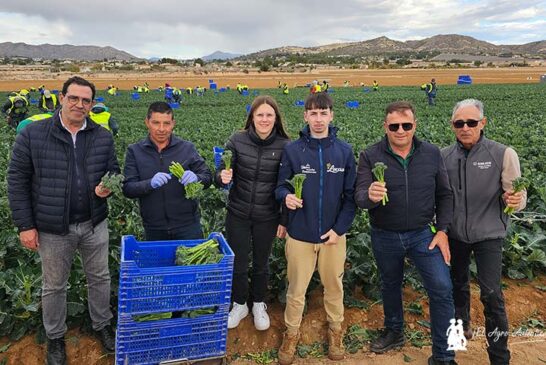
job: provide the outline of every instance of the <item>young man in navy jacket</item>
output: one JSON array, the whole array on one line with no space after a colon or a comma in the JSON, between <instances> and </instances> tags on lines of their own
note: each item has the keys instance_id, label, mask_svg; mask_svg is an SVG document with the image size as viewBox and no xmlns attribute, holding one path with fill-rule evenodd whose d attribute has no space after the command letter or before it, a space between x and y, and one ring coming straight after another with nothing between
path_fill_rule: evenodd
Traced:
<instances>
[{"instance_id":1,"label":"young man in navy jacket","mask_svg":"<svg viewBox=\"0 0 546 365\"><path fill-rule=\"evenodd\" d=\"M287 365L293 362L296 348L300 335L299 328L301 323L307 288L318 262L318 269L324 289L324 304L329 324L328 338L329 346L329 359L340 360L344 358L343 337L341 325L343 321L343 286L342 282L346 252L346 233L349 229L354 218L356 207L353 199L356 174L355 162L351 146L336 138L336 128L330 126L334 114L332 110L333 104L331 97L325 93L317 93L308 95L305 104L304 119L308 125L301 131L299 139L285 146L280 167L276 192L276 198L289 209L288 235L285 250L287 261L287 276L289 285L286 298L285 321L287 328L278 356L280 365ZM305 174L306 178L303 185L302 199L298 199L287 180L296 174Z\"/></svg>"}]
</instances>

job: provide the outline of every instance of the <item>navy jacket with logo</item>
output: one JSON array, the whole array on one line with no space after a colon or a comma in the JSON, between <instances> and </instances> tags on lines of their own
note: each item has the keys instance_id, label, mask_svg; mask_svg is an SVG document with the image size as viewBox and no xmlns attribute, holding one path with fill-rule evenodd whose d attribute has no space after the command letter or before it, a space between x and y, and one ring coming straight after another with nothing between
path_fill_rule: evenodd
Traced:
<instances>
[{"instance_id":1,"label":"navy jacket with logo","mask_svg":"<svg viewBox=\"0 0 546 365\"><path fill-rule=\"evenodd\" d=\"M322 243L320 237L332 229L339 235L345 234L349 229L355 216L356 206L354 200L354 188L356 177L356 169L352 146L336 138L336 128L330 126L328 137L321 139L315 139L311 137L308 125L300 133L299 139L286 145L283 152L275 194L278 201L283 204L287 194L293 193L294 189L286 180L292 178L296 174L302 173L306 175L302 192L303 207L295 210L289 210L288 234L293 238L302 241L314 243Z\"/></svg>"}]
</instances>

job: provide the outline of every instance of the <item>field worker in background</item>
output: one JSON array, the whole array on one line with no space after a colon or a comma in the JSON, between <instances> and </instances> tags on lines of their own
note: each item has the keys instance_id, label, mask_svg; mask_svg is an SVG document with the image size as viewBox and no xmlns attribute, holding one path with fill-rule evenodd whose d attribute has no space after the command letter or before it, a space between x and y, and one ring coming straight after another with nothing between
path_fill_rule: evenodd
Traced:
<instances>
[{"instance_id":1,"label":"field worker in background","mask_svg":"<svg viewBox=\"0 0 546 365\"><path fill-rule=\"evenodd\" d=\"M285 238L288 214L280 215L280 205L275 199L274 194L283 147L289 140L277 102L271 96L259 96L253 100L244 129L233 134L226 143L226 149L232 152L232 169L226 170L223 161L216 174L216 185L225 187L232 182L227 205L226 228L226 237L235 253L232 293L233 305L228 317L228 328L236 328L241 320L247 316L249 311L247 304L249 297L253 303L252 310L255 328L262 331L269 328L270 322L265 301L269 277L269 259L275 237ZM251 289L249 294L249 253L252 253Z\"/></svg>"},{"instance_id":2,"label":"field worker in background","mask_svg":"<svg viewBox=\"0 0 546 365\"><path fill-rule=\"evenodd\" d=\"M8 97L8 99L2 108L2 112L6 115L6 121L9 125L15 129L22 120L26 119L28 115L29 101L27 98L16 93L13 95Z\"/></svg>"},{"instance_id":3,"label":"field worker in background","mask_svg":"<svg viewBox=\"0 0 546 365\"><path fill-rule=\"evenodd\" d=\"M436 82L434 78L432 78L430 83L425 84L421 87L425 92L427 96L429 105L435 105L435 98L437 93L437 89Z\"/></svg>"},{"instance_id":4,"label":"field worker in background","mask_svg":"<svg viewBox=\"0 0 546 365\"><path fill-rule=\"evenodd\" d=\"M321 87L317 80L314 80L312 85L310 89L310 93L315 94L321 92Z\"/></svg>"},{"instance_id":5,"label":"field worker in background","mask_svg":"<svg viewBox=\"0 0 546 365\"><path fill-rule=\"evenodd\" d=\"M379 83L375 80L373 80L372 89L374 91L378 91L379 89Z\"/></svg>"},{"instance_id":6,"label":"field worker in background","mask_svg":"<svg viewBox=\"0 0 546 365\"><path fill-rule=\"evenodd\" d=\"M193 93L193 88L191 87L186 87L186 89L185 90L187 95L192 95Z\"/></svg>"},{"instance_id":7,"label":"field worker in background","mask_svg":"<svg viewBox=\"0 0 546 365\"><path fill-rule=\"evenodd\" d=\"M282 91L284 95L288 95L289 93L289 88L287 84L288 83L283 83L282 87Z\"/></svg>"},{"instance_id":8,"label":"field worker in background","mask_svg":"<svg viewBox=\"0 0 546 365\"><path fill-rule=\"evenodd\" d=\"M117 120L113 117L109 111L109 108L104 105L106 104L100 103L96 103L91 109L89 116L92 121L101 126L112 132L115 137L118 133L119 127Z\"/></svg>"},{"instance_id":9,"label":"field worker in background","mask_svg":"<svg viewBox=\"0 0 546 365\"><path fill-rule=\"evenodd\" d=\"M123 184L123 193L129 198L138 198L145 232L146 240L150 241L161 240L180 240L199 239L203 237L200 219L198 200L186 199L184 186L190 183L201 181L205 188L209 187L212 181L212 175L204 160L199 154L192 143L181 139L173 134L175 123L173 110L167 102L153 102L149 107L145 121L149 133L147 137L128 147L126 154L124 173L126 179ZM169 169L171 162L177 162L181 164L185 171L181 179L172 178Z\"/></svg>"},{"instance_id":10,"label":"field worker in background","mask_svg":"<svg viewBox=\"0 0 546 365\"><path fill-rule=\"evenodd\" d=\"M112 96L116 96L117 94L117 92L118 88L112 85L109 85L108 88L107 93Z\"/></svg>"},{"instance_id":11,"label":"field worker in background","mask_svg":"<svg viewBox=\"0 0 546 365\"><path fill-rule=\"evenodd\" d=\"M53 113L58 106L58 101L57 96L46 89L41 96L39 100L38 108L44 113Z\"/></svg>"},{"instance_id":12,"label":"field worker in background","mask_svg":"<svg viewBox=\"0 0 546 365\"><path fill-rule=\"evenodd\" d=\"M482 102L474 99L459 101L454 107L451 122L451 126L456 138L456 142L442 151L454 196L454 217L448 233L452 258L451 269L456 318L462 319L465 338L470 339L473 335L470 323L470 299L469 274L470 257L473 252L477 268L477 280L480 287L480 298L484 306L485 324L488 345L487 350L491 364L509 364L510 354L507 345L509 329L502 290L502 253L509 217L504 211L506 206L520 211L526 204L526 190L514 193L512 189L512 181L521 175L519 159L515 151L511 148L486 138L483 131L487 121L485 116Z\"/></svg>"},{"instance_id":13,"label":"field worker in background","mask_svg":"<svg viewBox=\"0 0 546 365\"><path fill-rule=\"evenodd\" d=\"M65 342L67 305L67 284L76 252L80 253L87 282L89 311L93 329L107 352L112 353L115 348L115 337L110 325L112 314L110 307L109 238L107 223L108 208L106 198L112 193L103 187L100 180L107 172L119 173L112 135L91 121L87 117L95 95L95 85L75 75L64 83L60 100L61 108L55 112L52 118L35 122L27 126L16 138L8 171L8 195L13 221L19 232L20 241L24 247L38 252L41 259L42 273L42 308L43 322L47 338L47 365L66 364Z\"/></svg>"},{"instance_id":14,"label":"field worker in background","mask_svg":"<svg viewBox=\"0 0 546 365\"><path fill-rule=\"evenodd\" d=\"M288 232L285 248L288 285L284 318L287 329L284 335L282 344L278 352L279 364L287 365L293 362L300 335L299 330L305 305L305 295L310 281L317 266L324 292L324 305L329 325L328 333L328 357L337 362L344 358L344 352L342 323L344 319L343 290L343 276L346 257L346 234L354 219L356 208L353 197L356 172L355 160L351 146L336 137L337 129L330 125L334 117L332 99L328 93L309 94L305 102L304 119L308 125L300 132L300 139L286 145L283 152L275 194L278 201L289 209ZM297 197L287 180L293 178L295 174L305 174L301 199Z\"/></svg>"},{"instance_id":15,"label":"field worker in background","mask_svg":"<svg viewBox=\"0 0 546 365\"><path fill-rule=\"evenodd\" d=\"M428 365L455 364L453 351L448 351L447 330L455 314L452 296L452 287L449 269L450 256L447 232L453 213L453 196L439 148L415 137L416 123L414 107L408 102L400 101L389 104L386 109L384 123L385 138L360 153L355 198L358 206L368 210L370 216L372 248L382 282L382 295L385 328L379 337L371 343L370 350L376 353L383 353L405 344L402 293L405 259L409 257L419 272L429 298L432 338L432 355L428 360ZM377 181L371 171L379 161L388 167L384 172L384 182ZM382 200L388 193L388 203Z\"/></svg>"},{"instance_id":16,"label":"field worker in background","mask_svg":"<svg viewBox=\"0 0 546 365\"><path fill-rule=\"evenodd\" d=\"M18 134L29 124L36 121L45 119L49 118L54 114L52 113L44 113L40 114L37 114L29 117L21 121L17 126L16 130L16 134Z\"/></svg>"},{"instance_id":17,"label":"field worker in background","mask_svg":"<svg viewBox=\"0 0 546 365\"><path fill-rule=\"evenodd\" d=\"M204 96L204 94L206 90L204 87L198 86L197 86L195 90L197 96ZM248 90L248 87L245 85L243 85L243 90Z\"/></svg>"},{"instance_id":18,"label":"field worker in background","mask_svg":"<svg viewBox=\"0 0 546 365\"><path fill-rule=\"evenodd\" d=\"M182 98L182 91L178 88L174 87L173 90L172 94L173 100L176 103L180 103Z\"/></svg>"},{"instance_id":19,"label":"field worker in background","mask_svg":"<svg viewBox=\"0 0 546 365\"><path fill-rule=\"evenodd\" d=\"M19 95L24 97L28 100L30 100L30 92L26 89L22 89L19 91Z\"/></svg>"},{"instance_id":20,"label":"field worker in background","mask_svg":"<svg viewBox=\"0 0 546 365\"><path fill-rule=\"evenodd\" d=\"M329 83L325 80L323 80L322 87L322 92L327 92L329 88Z\"/></svg>"}]
</instances>

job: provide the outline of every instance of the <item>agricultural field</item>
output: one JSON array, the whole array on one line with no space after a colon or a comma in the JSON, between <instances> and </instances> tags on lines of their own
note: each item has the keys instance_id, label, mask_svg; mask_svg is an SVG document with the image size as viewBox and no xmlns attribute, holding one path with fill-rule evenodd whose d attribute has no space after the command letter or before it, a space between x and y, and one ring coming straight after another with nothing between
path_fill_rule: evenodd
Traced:
<instances>
[{"instance_id":1,"label":"agricultural field","mask_svg":"<svg viewBox=\"0 0 546 365\"><path fill-rule=\"evenodd\" d=\"M455 141L448 122L454 102L470 97L484 101L488 123L485 130L488 137L513 147L519 154L524 175L532 181L526 211L517 215L506 239L503 266L510 323L514 329L523 326L545 330L546 324L546 311L543 304L546 299L546 122L546 84L477 85L439 86L436 106L428 107L425 93L415 86L382 87L378 93L362 88L335 88L332 94L334 101L334 125L339 129L338 136L352 144L357 160L359 151L381 138L384 108L389 102L402 99L412 101L417 108L417 136L443 147ZM4 124L0 127L3 137L0 141L0 283L0 336L6 336L0 343L0 363L43 364L44 353L40 305L40 267L38 255L22 248L8 208L6 174L15 132ZM269 94L277 99L292 138L297 138L299 129L303 128L303 107L297 105L308 93L308 89L296 88L283 96L280 89L251 89L248 96L242 96L233 90L222 92L207 91L203 97L185 95L179 109L175 109L175 134L193 142L213 170L213 146L223 146L229 136L244 125L247 106L257 94ZM368 214L360 210L348 235L348 251L345 278L347 314L345 324L351 333L346 342L356 352L382 325L382 311L379 302L379 280L370 246ZM256 334L248 317L237 330L230 331L228 339L228 356L237 363L266 363L274 357L274 349L279 346L283 327L282 314L285 286L285 265L283 244L280 240L275 245L271 259L270 304L272 328L264 334ZM68 345L68 356L83 363L112 364L114 359L102 356L98 346L86 334L89 328L86 300L86 287L80 260L74 263L68 294L68 314L70 325L81 329L70 333L77 343ZM140 95L140 100L133 100L128 90L114 97L101 90L97 95L102 98L120 124L120 132L116 139L117 156L122 166L127 146L146 136L144 119L148 105L153 101L162 100L163 94L156 91ZM109 222L111 245L112 307L117 308L117 290L120 237L131 233L141 239L143 232L136 202L116 195L109 199L110 215ZM426 322L428 305L416 273L408 269L406 279L406 303L412 347L404 356L419 359L419 348L430 343ZM301 363L314 363L304 357L320 357L323 352L322 344L325 340L325 317L316 281L311 284L308 312L303 324L308 333L303 339L305 346L300 349ZM225 214L225 193L210 187L201 200L202 223L205 233L222 231ZM473 302L472 315L483 324L480 304ZM543 346L530 354L530 364L546 351ZM485 359L485 350L480 345L473 349ZM347 108L348 101L358 101L358 108ZM473 299L477 301L478 290L473 286ZM7 93L1 93L0 99L5 100ZM31 114L38 113L33 105Z\"/></svg>"}]
</instances>

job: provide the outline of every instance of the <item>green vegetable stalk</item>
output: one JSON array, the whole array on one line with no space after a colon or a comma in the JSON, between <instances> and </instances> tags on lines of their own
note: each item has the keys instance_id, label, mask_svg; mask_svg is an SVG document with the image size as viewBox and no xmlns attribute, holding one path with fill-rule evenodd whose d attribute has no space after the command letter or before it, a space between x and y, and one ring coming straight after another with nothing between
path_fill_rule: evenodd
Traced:
<instances>
[{"instance_id":1,"label":"green vegetable stalk","mask_svg":"<svg viewBox=\"0 0 546 365\"><path fill-rule=\"evenodd\" d=\"M204 187L201 182L194 182L188 184L184 187L187 200L188 199L196 199L200 196L202 191ZM180 180L185 171L182 165L178 162L172 161L170 167L169 165L169 170L173 176Z\"/></svg>"},{"instance_id":2,"label":"green vegetable stalk","mask_svg":"<svg viewBox=\"0 0 546 365\"><path fill-rule=\"evenodd\" d=\"M232 155L233 155L231 150L225 150L222 154L222 161L223 161L225 165L225 169L228 170L231 168Z\"/></svg>"},{"instance_id":3,"label":"green vegetable stalk","mask_svg":"<svg viewBox=\"0 0 546 365\"><path fill-rule=\"evenodd\" d=\"M291 180L287 180L287 182L291 184L294 188L296 197L299 199L303 198L302 197L303 188L303 184L306 178L306 174L295 174Z\"/></svg>"},{"instance_id":4,"label":"green vegetable stalk","mask_svg":"<svg viewBox=\"0 0 546 365\"><path fill-rule=\"evenodd\" d=\"M124 177L122 174L118 174L108 172L102 177L101 182L104 188L110 190L112 193L117 194L121 194L122 190L121 188Z\"/></svg>"},{"instance_id":5,"label":"green vegetable stalk","mask_svg":"<svg viewBox=\"0 0 546 365\"><path fill-rule=\"evenodd\" d=\"M382 162L375 162L373 170L372 168L372 172L377 181L380 182L385 183L384 173L387 168L387 165ZM385 206L388 201L389 201L388 196L389 195L385 194L382 199L382 205Z\"/></svg>"},{"instance_id":6,"label":"green vegetable stalk","mask_svg":"<svg viewBox=\"0 0 546 365\"><path fill-rule=\"evenodd\" d=\"M527 178L523 177L518 177L513 180L512 184L513 188L513 192L516 193L522 191L526 189L530 186L530 182ZM509 215L513 214L515 212L515 208L510 207L506 206L503 212Z\"/></svg>"},{"instance_id":7,"label":"green vegetable stalk","mask_svg":"<svg viewBox=\"0 0 546 365\"><path fill-rule=\"evenodd\" d=\"M133 316L133 320L138 322L151 321L164 319L168 319L172 318L172 312L166 312L162 313L157 313L142 315L135 315Z\"/></svg>"},{"instance_id":8,"label":"green vegetable stalk","mask_svg":"<svg viewBox=\"0 0 546 365\"><path fill-rule=\"evenodd\" d=\"M185 265L197 265L218 263L224 256L219 249L219 244L214 238L192 247L181 245L176 248L176 255L175 264L180 266Z\"/></svg>"}]
</instances>

